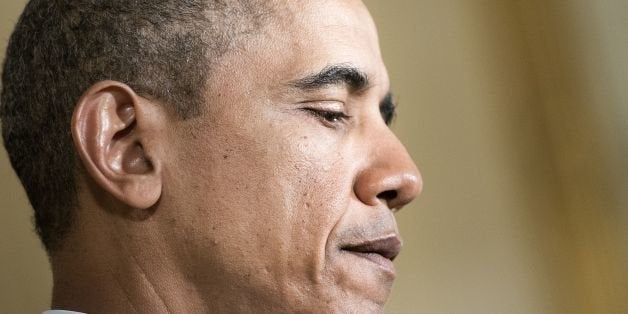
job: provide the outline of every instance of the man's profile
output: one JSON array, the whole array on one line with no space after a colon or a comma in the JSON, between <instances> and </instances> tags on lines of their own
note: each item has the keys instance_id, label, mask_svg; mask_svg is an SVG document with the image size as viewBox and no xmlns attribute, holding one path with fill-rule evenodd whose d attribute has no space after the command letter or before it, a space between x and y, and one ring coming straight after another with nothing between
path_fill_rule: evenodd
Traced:
<instances>
[{"instance_id":1,"label":"man's profile","mask_svg":"<svg viewBox=\"0 0 628 314\"><path fill-rule=\"evenodd\" d=\"M388 76L381 57L375 25L360 0L248 0L30 0L10 40L4 65L0 109L3 139L11 161L35 211L36 230L49 255L53 273L53 308L94 313L204 313L382 312L396 274L392 262L402 248L394 213L418 195L423 182L407 151L388 127L394 114Z\"/></svg>"}]
</instances>

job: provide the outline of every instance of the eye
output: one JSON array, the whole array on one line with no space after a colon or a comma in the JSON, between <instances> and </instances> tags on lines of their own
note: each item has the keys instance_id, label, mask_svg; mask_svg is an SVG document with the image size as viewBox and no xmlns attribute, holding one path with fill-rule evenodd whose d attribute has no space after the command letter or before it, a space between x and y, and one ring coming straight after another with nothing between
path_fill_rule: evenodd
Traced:
<instances>
[{"instance_id":1,"label":"eye","mask_svg":"<svg viewBox=\"0 0 628 314\"><path fill-rule=\"evenodd\" d=\"M393 100L391 94L389 93L382 101L380 104L380 112L385 123L390 126L396 115L396 105Z\"/></svg>"},{"instance_id":2,"label":"eye","mask_svg":"<svg viewBox=\"0 0 628 314\"><path fill-rule=\"evenodd\" d=\"M304 108L307 112L314 116L318 118L329 127L334 127L338 125L346 122L351 117L341 111L335 111L318 109L310 108Z\"/></svg>"}]
</instances>

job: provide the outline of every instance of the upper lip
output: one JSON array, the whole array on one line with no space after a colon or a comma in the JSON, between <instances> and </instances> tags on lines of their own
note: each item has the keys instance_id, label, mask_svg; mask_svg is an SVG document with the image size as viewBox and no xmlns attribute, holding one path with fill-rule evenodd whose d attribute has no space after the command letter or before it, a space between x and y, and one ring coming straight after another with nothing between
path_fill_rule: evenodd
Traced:
<instances>
[{"instance_id":1,"label":"upper lip","mask_svg":"<svg viewBox=\"0 0 628 314\"><path fill-rule=\"evenodd\" d=\"M398 256L400 252L402 247L402 243L398 235L392 235L384 237L365 241L360 243L354 244L345 245L340 248L343 250L361 253L375 253L380 255L392 261Z\"/></svg>"}]
</instances>

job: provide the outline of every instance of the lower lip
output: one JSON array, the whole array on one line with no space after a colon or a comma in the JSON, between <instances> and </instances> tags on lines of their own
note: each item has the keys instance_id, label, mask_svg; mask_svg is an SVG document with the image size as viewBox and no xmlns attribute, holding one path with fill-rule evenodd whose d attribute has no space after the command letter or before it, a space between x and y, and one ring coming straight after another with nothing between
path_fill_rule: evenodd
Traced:
<instances>
[{"instance_id":1,"label":"lower lip","mask_svg":"<svg viewBox=\"0 0 628 314\"><path fill-rule=\"evenodd\" d=\"M395 267L393 263L390 259L386 258L379 254L375 253L369 253L359 252L344 250L344 252L349 253L358 257L366 260L376 265L385 273L393 277L394 278L396 274Z\"/></svg>"}]
</instances>

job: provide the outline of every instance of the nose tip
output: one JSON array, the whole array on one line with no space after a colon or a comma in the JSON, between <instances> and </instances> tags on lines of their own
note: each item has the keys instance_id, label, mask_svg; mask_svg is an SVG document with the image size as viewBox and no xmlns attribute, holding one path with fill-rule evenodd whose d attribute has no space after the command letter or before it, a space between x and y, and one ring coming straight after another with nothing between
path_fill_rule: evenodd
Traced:
<instances>
[{"instance_id":1,"label":"nose tip","mask_svg":"<svg viewBox=\"0 0 628 314\"><path fill-rule=\"evenodd\" d=\"M381 188L383 191L377 194L376 198L381 202L386 203L389 209L395 211L399 210L411 202L421 193L423 184L421 176L418 171L414 171L410 172L402 173L394 177L390 178L388 184L384 184Z\"/></svg>"},{"instance_id":2,"label":"nose tip","mask_svg":"<svg viewBox=\"0 0 628 314\"><path fill-rule=\"evenodd\" d=\"M371 206L376 206L381 203L386 204L388 208L394 211L398 211L413 200L421 193L423 185L422 177L414 165L414 163L411 163L412 167L402 168L382 168L370 169L361 175L355 187L356 193L359 199L364 203Z\"/></svg>"}]
</instances>

